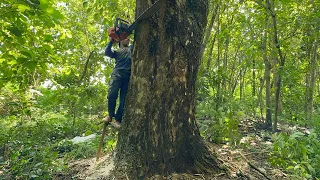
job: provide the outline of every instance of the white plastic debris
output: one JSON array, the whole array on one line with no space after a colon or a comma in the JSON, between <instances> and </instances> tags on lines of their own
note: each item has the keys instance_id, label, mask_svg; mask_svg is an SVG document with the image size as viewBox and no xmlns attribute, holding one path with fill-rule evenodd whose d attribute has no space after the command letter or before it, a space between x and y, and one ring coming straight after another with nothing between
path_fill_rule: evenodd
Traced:
<instances>
[{"instance_id":1,"label":"white plastic debris","mask_svg":"<svg viewBox=\"0 0 320 180\"><path fill-rule=\"evenodd\" d=\"M70 140L74 143L72 144L76 144L86 142L91 140L95 138L96 136L96 134L92 134L84 137L77 136Z\"/></svg>"}]
</instances>

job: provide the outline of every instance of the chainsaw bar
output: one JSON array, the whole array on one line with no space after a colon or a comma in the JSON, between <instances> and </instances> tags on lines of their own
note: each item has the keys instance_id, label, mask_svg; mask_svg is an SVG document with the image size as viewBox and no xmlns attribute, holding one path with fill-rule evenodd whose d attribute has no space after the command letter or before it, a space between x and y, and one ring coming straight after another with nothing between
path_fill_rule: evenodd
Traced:
<instances>
[{"instance_id":1,"label":"chainsaw bar","mask_svg":"<svg viewBox=\"0 0 320 180\"><path fill-rule=\"evenodd\" d=\"M156 2L150 7L145 11L136 19L134 23L130 25L128 29L126 31L130 33L134 30L139 23L140 22L144 19L148 18L149 17L155 13L160 8L162 4L165 0L159 0Z\"/></svg>"}]
</instances>

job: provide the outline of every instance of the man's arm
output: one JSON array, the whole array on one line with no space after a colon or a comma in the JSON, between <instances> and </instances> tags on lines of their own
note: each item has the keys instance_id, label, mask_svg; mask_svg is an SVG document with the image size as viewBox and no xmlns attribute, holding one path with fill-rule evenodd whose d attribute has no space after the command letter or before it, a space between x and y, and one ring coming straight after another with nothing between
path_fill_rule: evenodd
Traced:
<instances>
[{"instance_id":1,"label":"man's arm","mask_svg":"<svg viewBox=\"0 0 320 180\"><path fill-rule=\"evenodd\" d=\"M105 50L105 56L107 56L111 58L115 58L116 56L116 52L113 52L111 49L113 43L114 42L110 41L107 46Z\"/></svg>"}]
</instances>

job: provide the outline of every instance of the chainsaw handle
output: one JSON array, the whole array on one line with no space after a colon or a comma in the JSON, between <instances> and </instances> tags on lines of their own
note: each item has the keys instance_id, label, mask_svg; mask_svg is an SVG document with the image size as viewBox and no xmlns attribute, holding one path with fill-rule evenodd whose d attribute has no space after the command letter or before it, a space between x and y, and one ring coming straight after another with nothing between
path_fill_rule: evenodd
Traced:
<instances>
[{"instance_id":1,"label":"chainsaw handle","mask_svg":"<svg viewBox=\"0 0 320 180\"><path fill-rule=\"evenodd\" d=\"M129 22L125 20L118 17L117 17L115 22L114 25L115 33L119 35L119 34L116 28L119 26L119 21L122 21L128 24L129 24Z\"/></svg>"},{"instance_id":2,"label":"chainsaw handle","mask_svg":"<svg viewBox=\"0 0 320 180\"><path fill-rule=\"evenodd\" d=\"M114 42L118 42L123 40L127 38L132 32L129 32L126 30L127 26L125 29L122 24L123 21L125 25L128 26L129 22L123 19L117 17L114 23L114 27L108 29L108 36L112 38Z\"/></svg>"}]
</instances>

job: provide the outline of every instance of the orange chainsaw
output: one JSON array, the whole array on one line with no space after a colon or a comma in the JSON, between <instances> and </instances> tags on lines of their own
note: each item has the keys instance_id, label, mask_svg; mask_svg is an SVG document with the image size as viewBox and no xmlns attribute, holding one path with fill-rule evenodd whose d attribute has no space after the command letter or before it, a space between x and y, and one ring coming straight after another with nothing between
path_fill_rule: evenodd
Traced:
<instances>
[{"instance_id":1,"label":"orange chainsaw","mask_svg":"<svg viewBox=\"0 0 320 180\"><path fill-rule=\"evenodd\" d=\"M130 23L129 22L124 20L120 18L116 18L116 20L114 24L114 27L108 29L108 36L112 38L113 41L117 42L121 41L125 39L131 34L132 34L134 30L141 21L148 18L152 15L158 10L160 9L162 2L166 1L164 0L159 0L156 2L139 16L130 26Z\"/></svg>"}]
</instances>

